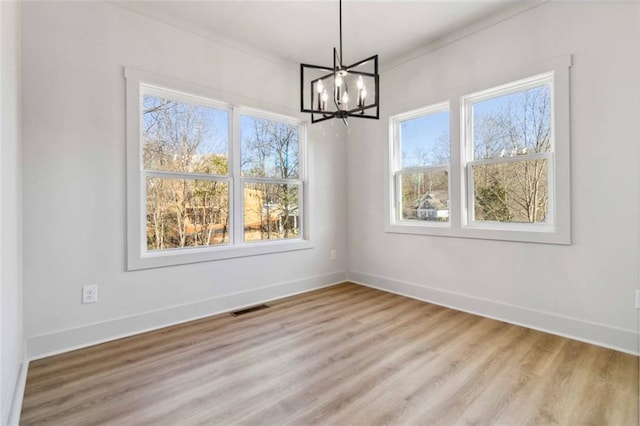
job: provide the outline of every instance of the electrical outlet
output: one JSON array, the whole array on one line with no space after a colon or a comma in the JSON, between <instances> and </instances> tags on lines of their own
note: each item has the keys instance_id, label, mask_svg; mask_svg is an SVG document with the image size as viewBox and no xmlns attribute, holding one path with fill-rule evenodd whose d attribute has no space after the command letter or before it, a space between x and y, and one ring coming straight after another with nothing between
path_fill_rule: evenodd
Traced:
<instances>
[{"instance_id":1,"label":"electrical outlet","mask_svg":"<svg viewBox=\"0 0 640 426\"><path fill-rule=\"evenodd\" d=\"M97 303L98 299L98 286L96 285L88 285L82 287L82 303L85 304L93 303Z\"/></svg>"},{"instance_id":2,"label":"electrical outlet","mask_svg":"<svg viewBox=\"0 0 640 426\"><path fill-rule=\"evenodd\" d=\"M335 249L331 249L330 254L330 260L335 261L337 258L336 250Z\"/></svg>"},{"instance_id":3,"label":"electrical outlet","mask_svg":"<svg viewBox=\"0 0 640 426\"><path fill-rule=\"evenodd\" d=\"M636 290L635 308L640 309L640 290Z\"/></svg>"}]
</instances>

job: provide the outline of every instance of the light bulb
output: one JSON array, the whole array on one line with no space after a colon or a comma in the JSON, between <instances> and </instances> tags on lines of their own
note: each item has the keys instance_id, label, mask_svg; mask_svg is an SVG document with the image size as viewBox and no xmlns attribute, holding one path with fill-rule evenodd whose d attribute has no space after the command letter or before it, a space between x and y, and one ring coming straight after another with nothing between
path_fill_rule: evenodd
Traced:
<instances>
[{"instance_id":1,"label":"light bulb","mask_svg":"<svg viewBox=\"0 0 640 426\"><path fill-rule=\"evenodd\" d=\"M367 93L366 88L362 88L361 93L361 97L364 101L365 96L366 98Z\"/></svg>"},{"instance_id":2,"label":"light bulb","mask_svg":"<svg viewBox=\"0 0 640 426\"><path fill-rule=\"evenodd\" d=\"M322 80L319 80L316 85L317 93L319 94L323 93L324 89L323 85Z\"/></svg>"},{"instance_id":3,"label":"light bulb","mask_svg":"<svg viewBox=\"0 0 640 426\"><path fill-rule=\"evenodd\" d=\"M348 92L345 91L342 96L342 103L347 104L349 100L349 97Z\"/></svg>"},{"instance_id":4,"label":"light bulb","mask_svg":"<svg viewBox=\"0 0 640 426\"><path fill-rule=\"evenodd\" d=\"M364 85L364 82L362 76L359 76L357 82L357 87L359 90L363 89Z\"/></svg>"},{"instance_id":5,"label":"light bulb","mask_svg":"<svg viewBox=\"0 0 640 426\"><path fill-rule=\"evenodd\" d=\"M335 86L337 87L341 87L342 85L342 78L339 74L335 79Z\"/></svg>"},{"instance_id":6,"label":"light bulb","mask_svg":"<svg viewBox=\"0 0 640 426\"><path fill-rule=\"evenodd\" d=\"M322 100L323 102L327 102L328 100L328 95L327 90L324 90L322 93Z\"/></svg>"}]
</instances>

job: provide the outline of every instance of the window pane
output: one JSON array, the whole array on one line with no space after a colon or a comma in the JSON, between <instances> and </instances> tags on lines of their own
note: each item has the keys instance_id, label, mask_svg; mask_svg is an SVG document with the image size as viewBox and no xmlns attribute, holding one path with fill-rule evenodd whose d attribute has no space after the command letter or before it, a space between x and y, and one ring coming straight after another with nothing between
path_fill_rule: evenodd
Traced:
<instances>
[{"instance_id":1,"label":"window pane","mask_svg":"<svg viewBox=\"0 0 640 426\"><path fill-rule=\"evenodd\" d=\"M228 173L228 112L210 107L181 102L144 94L142 113L143 162L144 169L189 173L201 173L225 175Z\"/></svg>"},{"instance_id":2,"label":"window pane","mask_svg":"<svg viewBox=\"0 0 640 426\"><path fill-rule=\"evenodd\" d=\"M546 158L537 160L517 161L495 164L473 166L474 188L474 205L475 221L490 221L524 223L545 223L547 219L549 195L548 190L548 162Z\"/></svg>"},{"instance_id":3,"label":"window pane","mask_svg":"<svg viewBox=\"0 0 640 426\"><path fill-rule=\"evenodd\" d=\"M159 250L183 247L207 246L228 243L229 239L228 219L229 207L229 186L227 182L214 182L210 181L148 177L146 181L146 208L147 250Z\"/></svg>"},{"instance_id":4,"label":"window pane","mask_svg":"<svg viewBox=\"0 0 640 426\"><path fill-rule=\"evenodd\" d=\"M551 84L545 84L540 86L474 103L472 107L473 123L473 144L475 160L505 157L511 157L519 155L551 151Z\"/></svg>"},{"instance_id":5,"label":"window pane","mask_svg":"<svg viewBox=\"0 0 640 426\"><path fill-rule=\"evenodd\" d=\"M450 163L450 147L449 114L448 110L429 114L416 118L400 122L400 134L401 168L421 167Z\"/></svg>"},{"instance_id":6,"label":"window pane","mask_svg":"<svg viewBox=\"0 0 640 426\"><path fill-rule=\"evenodd\" d=\"M445 222L449 221L448 178L448 171L434 171L430 172L409 173L400 175L402 196L401 215L402 220L440 221Z\"/></svg>"},{"instance_id":7,"label":"window pane","mask_svg":"<svg viewBox=\"0 0 640 426\"><path fill-rule=\"evenodd\" d=\"M243 176L274 178L299 178L299 161L298 126L244 115L241 118L241 171Z\"/></svg>"},{"instance_id":8,"label":"window pane","mask_svg":"<svg viewBox=\"0 0 640 426\"><path fill-rule=\"evenodd\" d=\"M298 201L299 185L291 184L259 183L244 183L244 241L250 241L295 238L300 235L300 230Z\"/></svg>"}]
</instances>

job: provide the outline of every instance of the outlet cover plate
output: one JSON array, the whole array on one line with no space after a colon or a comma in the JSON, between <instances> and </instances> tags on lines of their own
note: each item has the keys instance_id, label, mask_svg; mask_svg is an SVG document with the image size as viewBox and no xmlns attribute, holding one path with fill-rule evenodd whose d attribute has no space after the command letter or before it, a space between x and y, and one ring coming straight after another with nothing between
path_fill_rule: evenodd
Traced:
<instances>
[{"instance_id":1,"label":"outlet cover plate","mask_svg":"<svg viewBox=\"0 0 640 426\"><path fill-rule=\"evenodd\" d=\"M98 299L98 286L96 285L87 285L82 287L82 303L85 304L93 303L97 303Z\"/></svg>"}]
</instances>

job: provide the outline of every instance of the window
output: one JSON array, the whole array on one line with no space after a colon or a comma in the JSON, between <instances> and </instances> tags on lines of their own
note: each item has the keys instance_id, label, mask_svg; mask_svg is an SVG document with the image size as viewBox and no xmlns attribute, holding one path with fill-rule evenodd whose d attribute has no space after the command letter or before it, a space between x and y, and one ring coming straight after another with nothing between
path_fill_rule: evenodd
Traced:
<instances>
[{"instance_id":1,"label":"window","mask_svg":"<svg viewBox=\"0 0 640 426\"><path fill-rule=\"evenodd\" d=\"M468 180L467 185L468 225L500 227L507 223L542 227L554 225L552 184L554 167L553 162L554 140L552 129L552 102L553 74L550 73L464 97L463 101L464 115L469 118L464 129L465 147L463 154Z\"/></svg>"},{"instance_id":2,"label":"window","mask_svg":"<svg viewBox=\"0 0 640 426\"><path fill-rule=\"evenodd\" d=\"M305 161L304 151L306 132L303 124L297 120L268 112L233 106L212 99L203 88L185 87L180 83L128 69L124 72L127 78L128 216L128 269L138 269L308 248L311 244L306 240L305 187Z\"/></svg>"},{"instance_id":3,"label":"window","mask_svg":"<svg viewBox=\"0 0 640 426\"><path fill-rule=\"evenodd\" d=\"M394 161L394 170L393 182L395 190L395 207L394 218L397 223L436 225L446 225L449 221L449 162L450 158L449 105L445 103L398 116L393 119Z\"/></svg>"},{"instance_id":4,"label":"window","mask_svg":"<svg viewBox=\"0 0 640 426\"><path fill-rule=\"evenodd\" d=\"M389 211L386 232L560 244L570 244L570 184L569 73L572 58L564 57L530 68L526 74L521 70L504 72L501 77L492 76L493 84L482 87L461 87L449 93L449 102L406 113L390 117L389 183L388 188Z\"/></svg>"},{"instance_id":5,"label":"window","mask_svg":"<svg viewBox=\"0 0 640 426\"><path fill-rule=\"evenodd\" d=\"M302 183L299 178L298 127L292 124L274 121L249 115L241 115L241 167L244 201L244 241L297 238L300 233L299 202L302 192Z\"/></svg>"},{"instance_id":6,"label":"window","mask_svg":"<svg viewBox=\"0 0 640 426\"><path fill-rule=\"evenodd\" d=\"M230 180L229 175L229 110L218 107L207 100L167 92L157 88L142 86L141 134L142 154L142 175L145 183L146 251L152 251L191 247L220 245L229 243Z\"/></svg>"}]
</instances>

